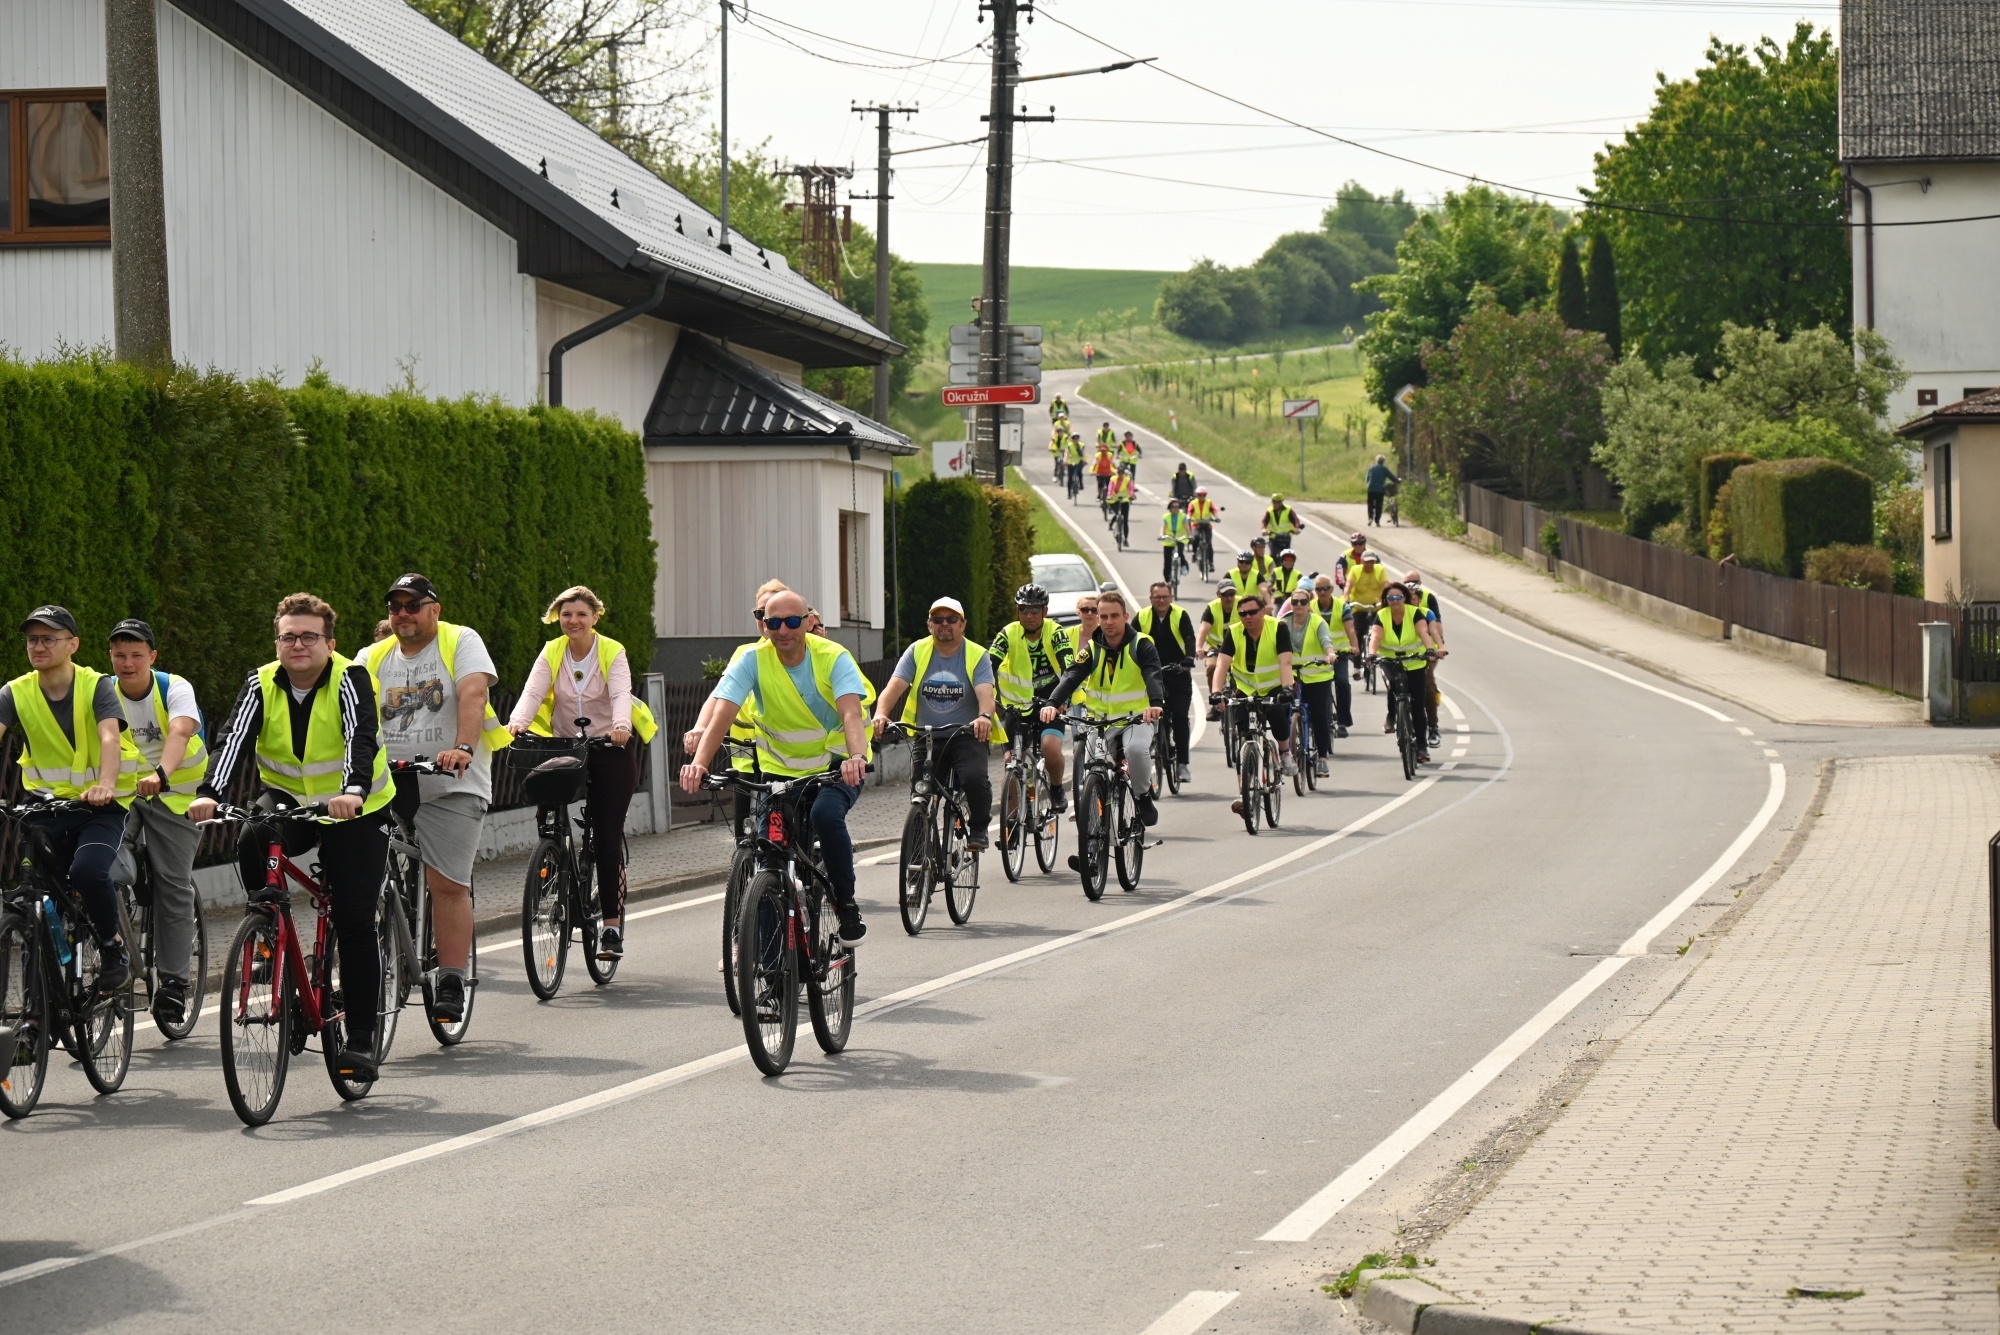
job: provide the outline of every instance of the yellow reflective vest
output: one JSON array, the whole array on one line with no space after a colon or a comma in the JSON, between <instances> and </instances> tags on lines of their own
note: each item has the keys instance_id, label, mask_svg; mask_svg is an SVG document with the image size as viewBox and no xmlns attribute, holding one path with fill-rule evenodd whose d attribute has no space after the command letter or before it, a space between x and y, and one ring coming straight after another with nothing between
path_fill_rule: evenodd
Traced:
<instances>
[{"instance_id":1,"label":"yellow reflective vest","mask_svg":"<svg viewBox=\"0 0 2000 1335\"><path fill-rule=\"evenodd\" d=\"M257 670L262 702L262 725L254 746L261 783L309 803L341 794L346 752L339 700L342 677L353 661L335 653L325 686L317 690L312 701L304 756L293 751L290 683L275 660ZM377 746L361 814L371 813L386 805L395 796L386 747ZM369 702L377 709L379 726L379 697Z\"/></svg>"},{"instance_id":2,"label":"yellow reflective vest","mask_svg":"<svg viewBox=\"0 0 2000 1335\"><path fill-rule=\"evenodd\" d=\"M9 682L23 738L19 763L25 788L56 799L77 799L97 781L101 752L94 709L96 686L105 674L77 664L70 693L72 738L66 738L40 687L39 674L31 670ZM144 761L120 718L120 772L110 777L115 799L127 808L136 793L137 771Z\"/></svg>"},{"instance_id":3,"label":"yellow reflective vest","mask_svg":"<svg viewBox=\"0 0 2000 1335\"><path fill-rule=\"evenodd\" d=\"M1405 668L1411 671L1423 671L1426 665L1423 655L1427 648L1420 635L1419 628L1424 619L1423 614L1406 607L1401 614L1402 622L1400 628L1394 623L1392 611L1385 609L1376 617L1375 623L1382 631L1380 654L1384 657L1401 659Z\"/></svg>"},{"instance_id":4,"label":"yellow reflective vest","mask_svg":"<svg viewBox=\"0 0 2000 1335\"><path fill-rule=\"evenodd\" d=\"M1263 633L1248 656L1252 661L1245 662L1246 628L1240 623L1231 627L1231 647L1230 678L1237 690L1244 693L1261 695L1276 692L1281 686L1279 667L1277 621L1267 617Z\"/></svg>"},{"instance_id":5,"label":"yellow reflective vest","mask_svg":"<svg viewBox=\"0 0 2000 1335\"><path fill-rule=\"evenodd\" d=\"M1142 712L1149 707L1150 699L1143 672L1131 650L1142 637L1135 631L1129 629L1124 642L1115 649L1091 641L1085 648L1094 658L1079 697L1087 713L1097 719Z\"/></svg>"},{"instance_id":6,"label":"yellow reflective vest","mask_svg":"<svg viewBox=\"0 0 2000 1335\"><path fill-rule=\"evenodd\" d=\"M550 689L530 725L530 732L540 736L553 736L553 715L556 678L566 651L567 637L559 637L545 644L543 656L551 675ZM628 673L632 679L633 696L631 708L631 719L634 730L642 742L650 742L659 729L651 710L638 695L639 677L631 668L628 656ZM613 663L618 655L625 652L623 644L599 633L596 637L599 670L607 680Z\"/></svg>"},{"instance_id":7,"label":"yellow reflective vest","mask_svg":"<svg viewBox=\"0 0 2000 1335\"><path fill-rule=\"evenodd\" d=\"M757 673L755 726L760 770L770 778L797 778L825 772L835 759L849 755L843 725L827 730L799 692L773 643L766 639L755 646ZM832 684L835 665L849 652L841 645L818 636L805 636L815 686L825 703L838 713L838 701ZM872 759L872 745L866 752Z\"/></svg>"},{"instance_id":8,"label":"yellow reflective vest","mask_svg":"<svg viewBox=\"0 0 2000 1335\"><path fill-rule=\"evenodd\" d=\"M172 812L184 815L197 796L196 789L209 769L209 754L201 734L198 730L190 736L181 765L167 775L166 784L157 799ZM168 733L171 721L167 710L166 693L162 688L162 680L186 684L184 679L155 671L149 673L150 687L149 699L163 738ZM152 771L141 756L137 761L127 760L125 766L134 773L135 794L137 781Z\"/></svg>"},{"instance_id":9,"label":"yellow reflective vest","mask_svg":"<svg viewBox=\"0 0 2000 1335\"><path fill-rule=\"evenodd\" d=\"M491 702L489 691L481 727L481 736L491 751L497 752L512 744L513 735L498 717ZM445 672L457 683L455 663L462 627L440 620L437 629L437 639ZM393 636L371 644L360 657L377 680L378 700L380 671L390 652L398 650L398 642ZM553 697L553 679L552 675L551 701Z\"/></svg>"}]
</instances>

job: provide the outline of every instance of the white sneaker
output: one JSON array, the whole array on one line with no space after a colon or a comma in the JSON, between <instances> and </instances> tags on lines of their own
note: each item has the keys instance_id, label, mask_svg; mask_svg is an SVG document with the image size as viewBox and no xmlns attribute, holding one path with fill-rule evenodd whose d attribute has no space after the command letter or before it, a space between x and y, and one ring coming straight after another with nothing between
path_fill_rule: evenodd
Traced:
<instances>
[{"instance_id":1,"label":"white sneaker","mask_svg":"<svg viewBox=\"0 0 2000 1335\"><path fill-rule=\"evenodd\" d=\"M1281 777L1291 777L1294 769L1293 759L1289 752L1279 754L1279 773Z\"/></svg>"},{"instance_id":2,"label":"white sneaker","mask_svg":"<svg viewBox=\"0 0 2000 1335\"><path fill-rule=\"evenodd\" d=\"M1329 777L1330 773L1328 762L1323 758L1316 760L1316 776L1322 778Z\"/></svg>"}]
</instances>

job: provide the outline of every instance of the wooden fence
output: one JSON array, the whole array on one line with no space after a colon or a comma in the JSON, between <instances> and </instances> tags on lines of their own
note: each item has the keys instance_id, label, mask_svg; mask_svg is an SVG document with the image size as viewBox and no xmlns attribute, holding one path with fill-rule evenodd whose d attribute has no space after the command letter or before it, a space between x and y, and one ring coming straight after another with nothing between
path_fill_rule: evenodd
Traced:
<instances>
[{"instance_id":1,"label":"wooden fence","mask_svg":"<svg viewBox=\"0 0 2000 1335\"><path fill-rule=\"evenodd\" d=\"M1927 621L1953 624L1961 680L1986 680L1967 673L1991 670L2000 681L2000 607L1963 609L1953 605L1793 579L1707 559L1579 521L1468 483L1460 488L1464 520L1496 536L1501 549L1511 555L1553 556L1589 573L1739 627L1826 650L1827 675L1917 697L1922 691L1923 654L1921 625ZM1543 552L1543 530L1553 521L1560 553ZM1976 613L1980 619L1968 624L1966 613Z\"/></svg>"}]
</instances>

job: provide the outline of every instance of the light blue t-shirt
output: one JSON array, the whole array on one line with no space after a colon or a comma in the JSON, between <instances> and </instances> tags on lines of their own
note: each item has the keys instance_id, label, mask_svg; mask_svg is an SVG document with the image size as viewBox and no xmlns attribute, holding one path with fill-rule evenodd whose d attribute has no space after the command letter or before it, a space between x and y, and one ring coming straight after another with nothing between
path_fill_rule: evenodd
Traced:
<instances>
[{"instance_id":1,"label":"light blue t-shirt","mask_svg":"<svg viewBox=\"0 0 2000 1335\"><path fill-rule=\"evenodd\" d=\"M819 722L831 733L842 726L838 711L822 697L815 683L811 657L809 653L798 666L786 670L800 696ZM753 651L742 655L726 670L714 693L740 707L756 689L758 653ZM843 652L834 660L831 682L836 698L846 695L865 696L865 682L851 653Z\"/></svg>"}]
</instances>

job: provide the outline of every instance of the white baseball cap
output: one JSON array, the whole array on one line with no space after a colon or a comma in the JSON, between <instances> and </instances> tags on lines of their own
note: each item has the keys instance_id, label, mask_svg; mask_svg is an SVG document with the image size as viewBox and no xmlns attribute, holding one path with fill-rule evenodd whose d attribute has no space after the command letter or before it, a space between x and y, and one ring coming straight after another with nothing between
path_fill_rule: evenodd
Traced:
<instances>
[{"instance_id":1,"label":"white baseball cap","mask_svg":"<svg viewBox=\"0 0 2000 1335\"><path fill-rule=\"evenodd\" d=\"M948 597L941 597L934 600L929 610L933 612L943 609L956 613L962 617L966 614L963 606L958 600Z\"/></svg>"}]
</instances>

